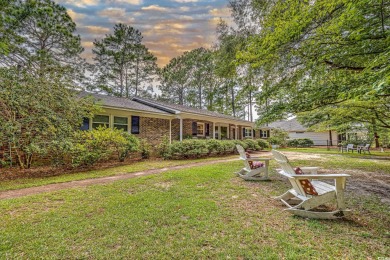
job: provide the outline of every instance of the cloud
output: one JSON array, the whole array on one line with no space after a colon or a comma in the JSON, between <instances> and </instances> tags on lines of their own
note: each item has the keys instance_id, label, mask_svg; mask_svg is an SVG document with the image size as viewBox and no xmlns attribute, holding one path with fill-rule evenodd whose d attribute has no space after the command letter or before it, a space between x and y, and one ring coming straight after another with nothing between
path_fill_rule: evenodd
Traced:
<instances>
[{"instance_id":1,"label":"cloud","mask_svg":"<svg viewBox=\"0 0 390 260\"><path fill-rule=\"evenodd\" d=\"M99 4L99 0L59 0L61 1L57 1L61 4L66 4L82 8L84 8L88 6L95 6Z\"/></svg>"},{"instance_id":2,"label":"cloud","mask_svg":"<svg viewBox=\"0 0 390 260\"><path fill-rule=\"evenodd\" d=\"M126 12L125 9L121 8L108 8L103 10L98 13L100 16L112 18L122 17L125 16Z\"/></svg>"},{"instance_id":3,"label":"cloud","mask_svg":"<svg viewBox=\"0 0 390 260\"><path fill-rule=\"evenodd\" d=\"M68 9L67 12L68 14L74 22L76 22L81 20L86 17L85 16L84 14L77 13L72 10L73 9Z\"/></svg>"},{"instance_id":4,"label":"cloud","mask_svg":"<svg viewBox=\"0 0 390 260\"><path fill-rule=\"evenodd\" d=\"M166 12L170 9L163 7L162 7L158 5L151 5L149 6L140 8L145 11L151 11Z\"/></svg>"},{"instance_id":5,"label":"cloud","mask_svg":"<svg viewBox=\"0 0 390 260\"><path fill-rule=\"evenodd\" d=\"M229 17L231 16L231 12L229 8L223 8L219 9L215 8L209 11L209 14L215 17Z\"/></svg>"},{"instance_id":6,"label":"cloud","mask_svg":"<svg viewBox=\"0 0 390 260\"><path fill-rule=\"evenodd\" d=\"M124 4L137 5L142 5L143 3L143 1L141 0L108 0L107 2L111 4L111 3L115 3L113 4L118 3Z\"/></svg>"},{"instance_id":7,"label":"cloud","mask_svg":"<svg viewBox=\"0 0 390 260\"><path fill-rule=\"evenodd\" d=\"M87 31L88 33L93 34L105 34L109 32L110 30L109 28L98 26L84 26L84 27Z\"/></svg>"},{"instance_id":8,"label":"cloud","mask_svg":"<svg viewBox=\"0 0 390 260\"><path fill-rule=\"evenodd\" d=\"M199 1L200 0L173 0L173 2L182 3L195 3Z\"/></svg>"}]
</instances>

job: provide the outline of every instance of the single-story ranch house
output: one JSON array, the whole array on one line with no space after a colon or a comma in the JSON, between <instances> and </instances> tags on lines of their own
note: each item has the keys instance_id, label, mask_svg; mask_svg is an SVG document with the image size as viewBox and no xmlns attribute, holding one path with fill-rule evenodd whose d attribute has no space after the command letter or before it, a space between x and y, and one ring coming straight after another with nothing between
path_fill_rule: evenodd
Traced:
<instances>
[{"instance_id":1,"label":"single-story ranch house","mask_svg":"<svg viewBox=\"0 0 390 260\"><path fill-rule=\"evenodd\" d=\"M81 96L91 95L102 107L102 112L93 118L84 118L82 129L87 130L102 126L120 129L130 132L140 138L144 138L153 144L157 144L161 142L165 136L169 137L170 142L187 138L222 139L237 139L252 138L254 123L231 116L222 114L216 112L180 105L172 104L136 97L129 99L85 92L81 92Z\"/></svg>"},{"instance_id":2,"label":"single-story ranch house","mask_svg":"<svg viewBox=\"0 0 390 260\"><path fill-rule=\"evenodd\" d=\"M264 139L268 139L270 137L271 131L269 130L273 129L278 128L288 132L290 141L291 140L305 138L311 139L314 143L314 145L336 145L342 140L343 136L338 134L335 130L330 133L327 131L320 132L308 131L308 129L298 122L299 121L295 118L283 121L278 121L271 123L266 126L263 126L256 130L255 137L259 137ZM332 140L332 142L329 141Z\"/></svg>"}]
</instances>

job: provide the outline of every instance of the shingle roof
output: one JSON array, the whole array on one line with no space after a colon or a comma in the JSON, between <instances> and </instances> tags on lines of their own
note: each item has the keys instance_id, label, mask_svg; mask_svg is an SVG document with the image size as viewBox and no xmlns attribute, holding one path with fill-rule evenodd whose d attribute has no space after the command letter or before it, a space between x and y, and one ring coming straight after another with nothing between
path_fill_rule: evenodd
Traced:
<instances>
[{"instance_id":1,"label":"shingle roof","mask_svg":"<svg viewBox=\"0 0 390 260\"><path fill-rule=\"evenodd\" d=\"M135 97L131 99L110 96L83 91L78 95L82 97L90 95L94 97L98 101L102 102L103 105L115 108L121 108L161 114L170 115L182 113L189 113L231 120L248 123L252 123L248 121L238 118L232 116L226 115L211 111L180 105L167 103L143 98Z\"/></svg>"},{"instance_id":2,"label":"shingle roof","mask_svg":"<svg viewBox=\"0 0 390 260\"><path fill-rule=\"evenodd\" d=\"M293 119L282 121L276 121L269 124L268 125L269 128L278 128L282 129L286 131L305 131L308 129L298 122L296 118L293 118Z\"/></svg>"},{"instance_id":3,"label":"shingle roof","mask_svg":"<svg viewBox=\"0 0 390 260\"><path fill-rule=\"evenodd\" d=\"M129 109L155 113L164 114L171 114L167 112L150 106L148 106L143 104L129 99L125 98L116 97L93 93L83 91L78 95L82 97L87 96L92 96L98 101L102 101L103 105L111 107Z\"/></svg>"},{"instance_id":4,"label":"shingle roof","mask_svg":"<svg viewBox=\"0 0 390 260\"><path fill-rule=\"evenodd\" d=\"M146 99L144 98L134 97L133 100L141 103L151 105L160 109L163 109L171 113L176 113L176 114L181 112L188 113L196 114L206 116L215 117L225 119L250 123L249 121L228 115L221 114L213 111L205 110L207 109L202 109L175 104L172 104L164 102Z\"/></svg>"}]
</instances>

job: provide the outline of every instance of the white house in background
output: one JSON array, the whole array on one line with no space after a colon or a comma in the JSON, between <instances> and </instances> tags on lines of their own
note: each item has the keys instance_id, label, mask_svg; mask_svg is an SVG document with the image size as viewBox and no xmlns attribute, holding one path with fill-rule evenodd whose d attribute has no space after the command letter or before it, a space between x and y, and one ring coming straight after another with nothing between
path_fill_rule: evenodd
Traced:
<instances>
[{"instance_id":1,"label":"white house in background","mask_svg":"<svg viewBox=\"0 0 390 260\"><path fill-rule=\"evenodd\" d=\"M261 127L256 131L255 135L260 138L267 139L270 137L271 131L269 130L273 129L278 128L288 132L290 140L297 139L306 138L311 139L314 143L314 145L337 145L341 138L336 131L326 131L320 132L308 131L306 127L299 123L296 118L283 121L277 121Z\"/></svg>"}]
</instances>

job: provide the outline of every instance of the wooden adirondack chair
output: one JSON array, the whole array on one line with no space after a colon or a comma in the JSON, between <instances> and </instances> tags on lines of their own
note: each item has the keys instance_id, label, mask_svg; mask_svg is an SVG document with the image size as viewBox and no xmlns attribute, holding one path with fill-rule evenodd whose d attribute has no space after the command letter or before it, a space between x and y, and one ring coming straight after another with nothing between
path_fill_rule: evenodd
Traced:
<instances>
[{"instance_id":1,"label":"wooden adirondack chair","mask_svg":"<svg viewBox=\"0 0 390 260\"><path fill-rule=\"evenodd\" d=\"M268 175L269 158L248 157L243 147L239 145L236 145L237 151L238 151L240 155L240 159L244 161L244 168L242 168L239 172L235 173L240 177L245 180L269 180ZM261 164L260 163L261 161L265 162Z\"/></svg>"},{"instance_id":2,"label":"wooden adirondack chair","mask_svg":"<svg viewBox=\"0 0 390 260\"><path fill-rule=\"evenodd\" d=\"M301 170L315 172L315 174L296 174L294 169L290 164L286 156L279 152L273 149L272 153L282 168L278 170L279 174L286 176L289 180L293 188L275 199L281 200L284 204L288 206L286 210L296 215L304 217L322 219L334 219L346 216L350 211L345 209L344 196L344 190L346 186L346 178L350 176L346 174L317 174L315 170L311 170L312 167L302 167ZM330 212L316 211L315 210L318 206L334 202L336 209ZM307 182L310 182L315 191L316 194L310 193L307 187ZM318 180L327 180L331 179L335 180L334 186Z\"/></svg>"}]
</instances>

